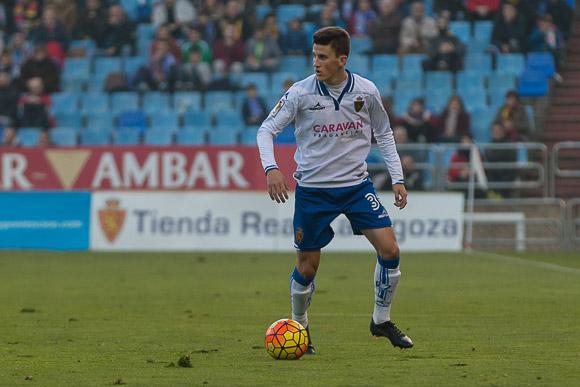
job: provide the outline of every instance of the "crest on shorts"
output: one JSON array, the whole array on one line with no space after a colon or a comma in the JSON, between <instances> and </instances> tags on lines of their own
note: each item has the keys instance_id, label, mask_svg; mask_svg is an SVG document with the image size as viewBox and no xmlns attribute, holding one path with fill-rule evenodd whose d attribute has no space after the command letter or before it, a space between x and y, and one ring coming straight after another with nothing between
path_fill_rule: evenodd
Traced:
<instances>
[{"instance_id":1,"label":"crest on shorts","mask_svg":"<svg viewBox=\"0 0 580 387\"><path fill-rule=\"evenodd\" d=\"M272 117L276 117L276 116L284 105L285 103L284 99L280 99L279 101L270 113Z\"/></svg>"},{"instance_id":2,"label":"crest on shorts","mask_svg":"<svg viewBox=\"0 0 580 387\"><path fill-rule=\"evenodd\" d=\"M107 199L105 208L99 209L98 213L100 226L107 240L112 243L116 239L122 228L126 217L126 210L120 207L120 201L117 199Z\"/></svg>"},{"instance_id":3,"label":"crest on shorts","mask_svg":"<svg viewBox=\"0 0 580 387\"><path fill-rule=\"evenodd\" d=\"M364 105L364 100L361 96L357 96L355 101L354 102L355 111L358 112L361 110Z\"/></svg>"},{"instance_id":4,"label":"crest on shorts","mask_svg":"<svg viewBox=\"0 0 580 387\"><path fill-rule=\"evenodd\" d=\"M301 228L297 228L295 231L295 239L297 243L300 243L303 239L304 233L303 235L303 230Z\"/></svg>"}]
</instances>

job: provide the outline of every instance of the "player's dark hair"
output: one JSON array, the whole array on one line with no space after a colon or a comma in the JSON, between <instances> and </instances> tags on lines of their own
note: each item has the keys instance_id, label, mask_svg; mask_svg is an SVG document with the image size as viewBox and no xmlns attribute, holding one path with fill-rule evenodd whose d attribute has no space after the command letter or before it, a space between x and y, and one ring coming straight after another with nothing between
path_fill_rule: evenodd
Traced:
<instances>
[{"instance_id":1,"label":"player's dark hair","mask_svg":"<svg viewBox=\"0 0 580 387\"><path fill-rule=\"evenodd\" d=\"M316 31L313 36L313 43L320 45L330 45L334 50L337 56L344 55L349 56L350 52L350 36L347 31L342 28L338 27L325 27Z\"/></svg>"}]
</instances>

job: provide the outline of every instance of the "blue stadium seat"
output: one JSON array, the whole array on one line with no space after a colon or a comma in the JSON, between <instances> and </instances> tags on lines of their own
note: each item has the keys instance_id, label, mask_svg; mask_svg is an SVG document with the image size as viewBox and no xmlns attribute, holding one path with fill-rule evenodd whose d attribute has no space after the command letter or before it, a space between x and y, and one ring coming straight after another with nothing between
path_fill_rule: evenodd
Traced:
<instances>
[{"instance_id":1,"label":"blue stadium seat","mask_svg":"<svg viewBox=\"0 0 580 387\"><path fill-rule=\"evenodd\" d=\"M105 129L110 132L115 125L114 121L114 117L111 113L105 112L96 112L90 111L85 114L86 126L88 128L101 128Z\"/></svg>"},{"instance_id":2,"label":"blue stadium seat","mask_svg":"<svg viewBox=\"0 0 580 387\"><path fill-rule=\"evenodd\" d=\"M226 126L237 127L243 122L243 118L240 111L234 110L227 111L223 111L216 115L216 126Z\"/></svg>"},{"instance_id":3,"label":"blue stadium seat","mask_svg":"<svg viewBox=\"0 0 580 387\"><path fill-rule=\"evenodd\" d=\"M272 75L270 92L277 93L281 95L284 90L284 82L287 80L291 80L295 82L301 79L295 77L295 74L291 72L274 72ZM263 94L265 93L259 89L258 94Z\"/></svg>"},{"instance_id":4,"label":"blue stadium seat","mask_svg":"<svg viewBox=\"0 0 580 387\"><path fill-rule=\"evenodd\" d=\"M109 96L105 93L94 92L92 93L86 93L81 95L81 107L84 112L109 112Z\"/></svg>"},{"instance_id":5,"label":"blue stadium seat","mask_svg":"<svg viewBox=\"0 0 580 387\"><path fill-rule=\"evenodd\" d=\"M555 64L554 59L551 53L547 52L530 52L527 57L526 68L531 70L536 71L542 72L545 76L550 77L554 76L555 70Z\"/></svg>"},{"instance_id":6,"label":"blue stadium seat","mask_svg":"<svg viewBox=\"0 0 580 387\"><path fill-rule=\"evenodd\" d=\"M368 77L370 72L369 59L367 55L356 54L349 56L346 68L355 73L357 73L365 77Z\"/></svg>"},{"instance_id":7,"label":"blue stadium seat","mask_svg":"<svg viewBox=\"0 0 580 387\"><path fill-rule=\"evenodd\" d=\"M62 75L62 80L77 81L87 81L90 77L90 61L88 57L82 58L68 58L64 61Z\"/></svg>"},{"instance_id":8,"label":"blue stadium seat","mask_svg":"<svg viewBox=\"0 0 580 387\"><path fill-rule=\"evenodd\" d=\"M263 3L256 5L256 19L260 22L262 22L267 15L272 12L272 7L268 4L261 4Z\"/></svg>"},{"instance_id":9,"label":"blue stadium seat","mask_svg":"<svg viewBox=\"0 0 580 387\"><path fill-rule=\"evenodd\" d=\"M458 95L462 98L466 109L471 112L477 109L482 109L488 107L487 102L487 94L485 89L481 88L480 89L474 88L470 88L465 90L457 90Z\"/></svg>"},{"instance_id":10,"label":"blue stadium seat","mask_svg":"<svg viewBox=\"0 0 580 387\"><path fill-rule=\"evenodd\" d=\"M500 73L496 72L491 74L488 79L488 89L492 92L497 92L505 94L507 91L512 90L516 88L516 75L509 73Z\"/></svg>"},{"instance_id":11,"label":"blue stadium seat","mask_svg":"<svg viewBox=\"0 0 580 387\"><path fill-rule=\"evenodd\" d=\"M78 110L74 111L67 111L55 112L54 117L55 115L56 122L58 126L72 127L79 128L83 127L83 114Z\"/></svg>"},{"instance_id":12,"label":"blue stadium seat","mask_svg":"<svg viewBox=\"0 0 580 387\"><path fill-rule=\"evenodd\" d=\"M240 132L239 130L233 130L230 128L223 128L225 129L218 128L214 128L209 131L209 144L214 145L234 145L238 143L238 139Z\"/></svg>"},{"instance_id":13,"label":"blue stadium seat","mask_svg":"<svg viewBox=\"0 0 580 387\"><path fill-rule=\"evenodd\" d=\"M155 28L153 24L149 23L139 23L136 30L137 34L137 38L147 39L151 41L154 37L155 33Z\"/></svg>"},{"instance_id":14,"label":"blue stadium seat","mask_svg":"<svg viewBox=\"0 0 580 387\"><path fill-rule=\"evenodd\" d=\"M141 132L133 128L119 128L113 132L113 144L118 145L139 145L141 142Z\"/></svg>"},{"instance_id":15,"label":"blue stadium seat","mask_svg":"<svg viewBox=\"0 0 580 387\"><path fill-rule=\"evenodd\" d=\"M120 72L122 69L122 59L119 57L96 57L94 65L94 75L102 74L106 75L112 72Z\"/></svg>"},{"instance_id":16,"label":"blue stadium seat","mask_svg":"<svg viewBox=\"0 0 580 387\"><path fill-rule=\"evenodd\" d=\"M304 5L300 4L282 4L278 6L276 12L276 16L278 21L278 25L283 29L285 29L289 21L295 18L304 19L306 13L306 9Z\"/></svg>"},{"instance_id":17,"label":"blue stadium seat","mask_svg":"<svg viewBox=\"0 0 580 387\"><path fill-rule=\"evenodd\" d=\"M474 139L476 143L489 143L491 140L491 125L495 116L495 112L490 108L479 108L471 112L471 131Z\"/></svg>"},{"instance_id":18,"label":"blue stadium seat","mask_svg":"<svg viewBox=\"0 0 580 387\"><path fill-rule=\"evenodd\" d=\"M373 81L383 96L391 95L393 91L392 80L392 75L388 71L378 70L374 70L369 73L369 79Z\"/></svg>"},{"instance_id":19,"label":"blue stadium seat","mask_svg":"<svg viewBox=\"0 0 580 387\"><path fill-rule=\"evenodd\" d=\"M485 54L489 52L492 47L490 42L476 40L474 39L473 39L466 43L466 52L468 55L481 54Z\"/></svg>"},{"instance_id":20,"label":"blue stadium seat","mask_svg":"<svg viewBox=\"0 0 580 387\"><path fill-rule=\"evenodd\" d=\"M29 147L36 146L38 143L39 137L41 132L41 128L33 127L22 127L18 129L17 134L21 145L25 147Z\"/></svg>"},{"instance_id":21,"label":"blue stadium seat","mask_svg":"<svg viewBox=\"0 0 580 387\"><path fill-rule=\"evenodd\" d=\"M164 112L168 112L172 110L170 104L170 98L168 93L156 92L147 92L143 94L143 98L142 102L143 110L147 113Z\"/></svg>"},{"instance_id":22,"label":"blue stadium seat","mask_svg":"<svg viewBox=\"0 0 580 387\"><path fill-rule=\"evenodd\" d=\"M432 90L439 89L443 89L451 91L453 88L453 75L451 72L439 71L430 71L426 72L425 79L425 87L428 93Z\"/></svg>"},{"instance_id":23,"label":"blue stadium seat","mask_svg":"<svg viewBox=\"0 0 580 387\"><path fill-rule=\"evenodd\" d=\"M371 58L371 66L373 72L381 71L391 75L391 78L395 78L399 71L399 59L397 55L393 54L392 55L386 54L380 54L378 55L373 55Z\"/></svg>"},{"instance_id":24,"label":"blue stadium seat","mask_svg":"<svg viewBox=\"0 0 580 387\"><path fill-rule=\"evenodd\" d=\"M259 92L262 91L262 92L270 90L270 85L269 74L264 72L253 72L251 73L246 73L242 74L240 81L240 87L244 88L250 84L254 84Z\"/></svg>"},{"instance_id":25,"label":"blue stadium seat","mask_svg":"<svg viewBox=\"0 0 580 387\"><path fill-rule=\"evenodd\" d=\"M195 110L188 110L183 115L184 126L186 127L207 128L211 126L212 122L212 117L211 113L205 111Z\"/></svg>"},{"instance_id":26,"label":"blue stadium seat","mask_svg":"<svg viewBox=\"0 0 580 387\"><path fill-rule=\"evenodd\" d=\"M474 86L480 88L484 88L485 76L481 73L477 71L470 70L466 70L460 72L456 74L456 89L462 88L464 89L470 86Z\"/></svg>"},{"instance_id":27,"label":"blue stadium seat","mask_svg":"<svg viewBox=\"0 0 580 387\"><path fill-rule=\"evenodd\" d=\"M217 111L232 109L233 107L233 97L231 92L227 91L213 91L205 93L204 100L204 110L212 112L219 112Z\"/></svg>"},{"instance_id":28,"label":"blue stadium seat","mask_svg":"<svg viewBox=\"0 0 580 387\"><path fill-rule=\"evenodd\" d=\"M525 59L523 54L515 53L510 54L498 54L496 57L496 71L500 73L510 73L518 76L524 71L525 67Z\"/></svg>"},{"instance_id":29,"label":"blue stadium seat","mask_svg":"<svg viewBox=\"0 0 580 387\"><path fill-rule=\"evenodd\" d=\"M424 90L421 78L397 78L395 81L395 94L402 92L411 93L418 96L422 96L424 94Z\"/></svg>"},{"instance_id":30,"label":"blue stadium seat","mask_svg":"<svg viewBox=\"0 0 580 387\"><path fill-rule=\"evenodd\" d=\"M90 146L102 146L110 144L110 130L102 130L94 128L88 128L80 132L80 144Z\"/></svg>"},{"instance_id":31,"label":"blue stadium seat","mask_svg":"<svg viewBox=\"0 0 580 387\"><path fill-rule=\"evenodd\" d=\"M67 79L61 78L60 83L61 91L66 92L80 93L86 90L88 81L72 79Z\"/></svg>"},{"instance_id":32,"label":"blue stadium seat","mask_svg":"<svg viewBox=\"0 0 580 387\"><path fill-rule=\"evenodd\" d=\"M396 90L394 94L394 104L393 108L396 116L399 116L406 112L409 105L412 100L418 97L423 97L423 94L418 95L418 94L412 91L407 90L403 89L404 90Z\"/></svg>"},{"instance_id":33,"label":"blue stadium seat","mask_svg":"<svg viewBox=\"0 0 580 387\"><path fill-rule=\"evenodd\" d=\"M148 62L147 57L143 56L135 56L131 57L126 57L123 62L123 72L128 76L129 80L133 80L136 77L138 70Z\"/></svg>"},{"instance_id":34,"label":"blue stadium seat","mask_svg":"<svg viewBox=\"0 0 580 387\"><path fill-rule=\"evenodd\" d=\"M205 130L196 130L189 128L183 128L177 132L176 137L176 143L180 145L201 145L205 144L205 140L206 132Z\"/></svg>"},{"instance_id":35,"label":"blue stadium seat","mask_svg":"<svg viewBox=\"0 0 580 387\"><path fill-rule=\"evenodd\" d=\"M280 144L294 144L296 143L295 134L295 129L293 125L291 125L285 128L284 128L282 132L275 138L275 143Z\"/></svg>"},{"instance_id":36,"label":"blue stadium seat","mask_svg":"<svg viewBox=\"0 0 580 387\"><path fill-rule=\"evenodd\" d=\"M50 95L52 104L51 109L52 113L73 111L78 111L79 103L79 98L80 94L72 92L58 92Z\"/></svg>"},{"instance_id":37,"label":"blue stadium seat","mask_svg":"<svg viewBox=\"0 0 580 387\"><path fill-rule=\"evenodd\" d=\"M462 43L467 44L471 39L471 27L470 22L466 21L449 21L449 29Z\"/></svg>"},{"instance_id":38,"label":"blue stadium seat","mask_svg":"<svg viewBox=\"0 0 580 387\"><path fill-rule=\"evenodd\" d=\"M474 40L487 43L491 43L491 39L493 27L493 21L474 21Z\"/></svg>"},{"instance_id":39,"label":"blue stadium seat","mask_svg":"<svg viewBox=\"0 0 580 387\"><path fill-rule=\"evenodd\" d=\"M448 89L433 89L427 92L426 91L426 96L425 101L427 109L437 114L440 114L446 106L450 97L453 95L452 90Z\"/></svg>"},{"instance_id":40,"label":"blue stadium seat","mask_svg":"<svg viewBox=\"0 0 580 387\"><path fill-rule=\"evenodd\" d=\"M197 92L175 92L174 95L174 100L173 105L176 112L182 113L188 110L201 110L202 106L202 102L201 93Z\"/></svg>"},{"instance_id":41,"label":"blue stadium seat","mask_svg":"<svg viewBox=\"0 0 580 387\"><path fill-rule=\"evenodd\" d=\"M422 64L425 59L427 59L427 54L407 54L402 56L401 67L401 73L408 73L413 74L422 73L423 69Z\"/></svg>"},{"instance_id":42,"label":"blue stadium seat","mask_svg":"<svg viewBox=\"0 0 580 387\"><path fill-rule=\"evenodd\" d=\"M150 121L150 128L174 127L179 127L179 117L176 113L170 112L158 112L149 115Z\"/></svg>"},{"instance_id":43,"label":"blue stadium seat","mask_svg":"<svg viewBox=\"0 0 580 387\"><path fill-rule=\"evenodd\" d=\"M131 110L135 110L139 109L139 95L134 92L119 92L111 94L111 111L114 113L118 113L122 111Z\"/></svg>"},{"instance_id":44,"label":"blue stadium seat","mask_svg":"<svg viewBox=\"0 0 580 387\"><path fill-rule=\"evenodd\" d=\"M246 128L242 133L241 136L241 144L246 145L254 145L254 147L257 143L257 139L256 138L257 134L255 130Z\"/></svg>"},{"instance_id":45,"label":"blue stadium seat","mask_svg":"<svg viewBox=\"0 0 580 387\"><path fill-rule=\"evenodd\" d=\"M117 117L117 126L121 128L134 128L138 130L144 130L147 126L147 122L145 114L139 110L127 110L119 113Z\"/></svg>"},{"instance_id":46,"label":"blue stadium seat","mask_svg":"<svg viewBox=\"0 0 580 387\"><path fill-rule=\"evenodd\" d=\"M479 71L481 74L486 75L492 72L492 58L490 54L484 53L479 53L471 54L471 53L465 56L465 69L471 69Z\"/></svg>"},{"instance_id":47,"label":"blue stadium seat","mask_svg":"<svg viewBox=\"0 0 580 387\"><path fill-rule=\"evenodd\" d=\"M104 90L105 81L106 75L104 74L95 74L90 77L86 82L86 88L88 92L103 92Z\"/></svg>"},{"instance_id":48,"label":"blue stadium seat","mask_svg":"<svg viewBox=\"0 0 580 387\"><path fill-rule=\"evenodd\" d=\"M351 48L350 55L366 54L371 53L373 46L372 39L367 36L361 37L355 36L351 38Z\"/></svg>"},{"instance_id":49,"label":"blue stadium seat","mask_svg":"<svg viewBox=\"0 0 580 387\"><path fill-rule=\"evenodd\" d=\"M76 128L64 127L55 127L49 130L49 136L51 140L54 145L71 147L77 145L77 140L78 132Z\"/></svg>"},{"instance_id":50,"label":"blue stadium seat","mask_svg":"<svg viewBox=\"0 0 580 387\"><path fill-rule=\"evenodd\" d=\"M530 126L530 130L533 132L535 132L536 128L536 124L534 108L532 105L524 105L525 110L528 117L529 124Z\"/></svg>"},{"instance_id":51,"label":"blue stadium seat","mask_svg":"<svg viewBox=\"0 0 580 387\"><path fill-rule=\"evenodd\" d=\"M149 145L172 145L174 132L173 128L167 127L168 128L150 129L146 130L144 134L144 139L143 143Z\"/></svg>"},{"instance_id":52,"label":"blue stadium seat","mask_svg":"<svg viewBox=\"0 0 580 387\"><path fill-rule=\"evenodd\" d=\"M519 96L532 97L536 97L545 96L548 92L548 79L543 73L531 70L526 70L521 76L519 80L518 89L517 88Z\"/></svg>"},{"instance_id":53,"label":"blue stadium seat","mask_svg":"<svg viewBox=\"0 0 580 387\"><path fill-rule=\"evenodd\" d=\"M303 78L306 72L307 65L307 60L306 56L284 56L281 60L279 68L279 71L291 73L295 75L294 79L299 80ZM311 64L312 62L308 62L308 64L312 69Z\"/></svg>"}]
</instances>

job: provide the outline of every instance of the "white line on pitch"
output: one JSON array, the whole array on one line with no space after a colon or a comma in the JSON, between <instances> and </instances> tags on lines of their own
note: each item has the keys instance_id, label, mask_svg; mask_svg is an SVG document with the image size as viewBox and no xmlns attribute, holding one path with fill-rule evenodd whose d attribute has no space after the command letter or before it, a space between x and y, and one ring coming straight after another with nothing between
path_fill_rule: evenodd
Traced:
<instances>
[{"instance_id":1,"label":"white line on pitch","mask_svg":"<svg viewBox=\"0 0 580 387\"><path fill-rule=\"evenodd\" d=\"M576 274L580 275L580 269L578 269L540 261L529 260L517 257L506 255L494 253L479 251L474 251L473 253L480 256L484 258L490 258L500 260L507 262L518 264L522 264L528 266L532 266L559 272Z\"/></svg>"}]
</instances>

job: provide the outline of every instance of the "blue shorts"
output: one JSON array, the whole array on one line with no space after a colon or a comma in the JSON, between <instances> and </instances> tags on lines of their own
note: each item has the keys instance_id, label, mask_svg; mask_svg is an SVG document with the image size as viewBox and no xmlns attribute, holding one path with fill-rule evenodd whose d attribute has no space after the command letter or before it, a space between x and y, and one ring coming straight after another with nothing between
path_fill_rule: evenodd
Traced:
<instances>
[{"instance_id":1,"label":"blue shorts","mask_svg":"<svg viewBox=\"0 0 580 387\"><path fill-rule=\"evenodd\" d=\"M295 248L302 251L319 250L328 244L334 238L334 232L330 225L337 216L344 214L349 220L354 234L361 235L361 230L391 227L392 224L387 212L379 200L370 178L367 178L363 183L353 186L337 188L313 188L297 186L295 196L295 209L293 222L294 232Z\"/></svg>"}]
</instances>

